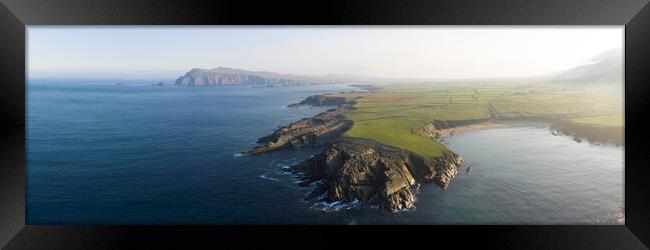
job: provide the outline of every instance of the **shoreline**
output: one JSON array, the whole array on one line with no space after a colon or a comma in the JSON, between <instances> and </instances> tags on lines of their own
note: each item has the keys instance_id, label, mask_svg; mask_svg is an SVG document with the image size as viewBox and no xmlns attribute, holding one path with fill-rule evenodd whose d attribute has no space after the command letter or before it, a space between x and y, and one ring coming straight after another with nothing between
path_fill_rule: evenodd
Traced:
<instances>
[{"instance_id":1,"label":"shoreline","mask_svg":"<svg viewBox=\"0 0 650 250\"><path fill-rule=\"evenodd\" d=\"M460 126L440 129L438 131L442 139L443 138L456 135L456 134L487 129L504 128L513 126L510 124L490 122L492 121L480 122L482 123L464 125Z\"/></svg>"},{"instance_id":2,"label":"shoreline","mask_svg":"<svg viewBox=\"0 0 650 250\"><path fill-rule=\"evenodd\" d=\"M434 139L440 143L446 144L445 138L459 134L464 133L481 130L491 129L506 128L518 126L524 126L543 127L548 128L550 136L564 136L571 137L578 143L586 142L597 146L603 144L611 144L615 146L624 146L623 140L613 135L619 130L623 135L624 127L611 127L580 124L575 124L568 121L539 118L528 119L524 118L519 119L513 118L504 120L490 120L438 129L435 129L435 134L433 138L429 134L425 135L421 134L423 136ZM462 120L456 122L463 122Z\"/></svg>"}]
</instances>

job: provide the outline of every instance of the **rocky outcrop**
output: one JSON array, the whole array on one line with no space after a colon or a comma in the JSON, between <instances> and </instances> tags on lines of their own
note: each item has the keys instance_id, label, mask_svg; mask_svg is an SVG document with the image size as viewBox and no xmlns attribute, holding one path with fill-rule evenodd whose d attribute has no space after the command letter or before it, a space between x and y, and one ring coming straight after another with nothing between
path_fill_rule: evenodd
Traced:
<instances>
[{"instance_id":1,"label":"rocky outcrop","mask_svg":"<svg viewBox=\"0 0 650 250\"><path fill-rule=\"evenodd\" d=\"M338 137L352 126L352 122L344 117L343 113L347 111L349 107L340 107L335 109L331 109L327 111L310 118L305 118L298 121L282 127L267 135L258 139L257 143L264 144L248 151L247 153L252 155L287 148L298 148L319 145L330 142L334 139Z\"/></svg>"},{"instance_id":2,"label":"rocky outcrop","mask_svg":"<svg viewBox=\"0 0 650 250\"><path fill-rule=\"evenodd\" d=\"M306 81L298 80L296 76L266 72L262 72L242 70L222 67L211 69L203 69L195 68L189 71L183 76L179 77L175 82L176 85L185 86L196 86L219 85L252 85L275 86L291 86L307 84Z\"/></svg>"},{"instance_id":3,"label":"rocky outcrop","mask_svg":"<svg viewBox=\"0 0 650 250\"><path fill-rule=\"evenodd\" d=\"M427 183L434 182L442 188L446 188L457 173L458 169L463 163L463 159L458 155L449 151L436 158L430 159L424 159L414 154L367 140L351 138L344 138L333 144L322 153L314 156L290 168L295 173L301 174L302 185L306 185L316 181L323 180L307 198L313 198L322 195L325 202L333 202L340 201L347 204L356 200L366 203L394 212L413 207L415 196L421 183Z\"/></svg>"},{"instance_id":4,"label":"rocky outcrop","mask_svg":"<svg viewBox=\"0 0 650 250\"><path fill-rule=\"evenodd\" d=\"M342 96L319 95L313 95L306 98L300 102L288 105L288 107L295 107L304 105L319 106L336 106L344 104L346 104L346 98Z\"/></svg>"}]
</instances>

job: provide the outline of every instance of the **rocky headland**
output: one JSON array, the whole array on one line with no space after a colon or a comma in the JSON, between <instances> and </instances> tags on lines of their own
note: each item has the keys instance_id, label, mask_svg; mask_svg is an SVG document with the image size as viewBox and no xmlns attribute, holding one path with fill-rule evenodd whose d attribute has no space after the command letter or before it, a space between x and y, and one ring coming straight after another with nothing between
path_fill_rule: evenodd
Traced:
<instances>
[{"instance_id":1,"label":"rocky headland","mask_svg":"<svg viewBox=\"0 0 650 250\"><path fill-rule=\"evenodd\" d=\"M339 137L352 126L352 120L346 119L343 114L352 108L353 102L349 102L343 97L324 95L313 95L306 98L300 102L288 105L290 107L295 107L304 105L319 106L337 106L333 108L309 118L305 118L285 126L280 127L271 133L264 136L258 139L257 143L262 145L255 147L246 153L252 155L287 148L298 148L322 145L331 142Z\"/></svg>"},{"instance_id":2,"label":"rocky headland","mask_svg":"<svg viewBox=\"0 0 650 250\"><path fill-rule=\"evenodd\" d=\"M290 167L291 171L301 175L301 185L307 185L316 181L321 181L307 198L313 198L322 195L325 202L338 202L349 203L357 200L366 204L375 205L387 211L396 212L413 207L416 195L421 183L427 183L434 182L442 188L446 188L457 173L458 169L463 163L463 159L457 154L450 151L432 159L424 159L414 154L399 149L386 146L369 140L354 138L343 138L332 145L323 152L312 157L296 165Z\"/></svg>"},{"instance_id":3,"label":"rocky headland","mask_svg":"<svg viewBox=\"0 0 650 250\"><path fill-rule=\"evenodd\" d=\"M247 153L253 155L276 150L288 148L297 148L321 145L331 142L352 126L352 121L346 119L343 113L347 111L350 107L342 106L327 111L310 118L305 118L285 126L280 127L273 132L258 139L256 143L263 144L248 151Z\"/></svg>"}]
</instances>

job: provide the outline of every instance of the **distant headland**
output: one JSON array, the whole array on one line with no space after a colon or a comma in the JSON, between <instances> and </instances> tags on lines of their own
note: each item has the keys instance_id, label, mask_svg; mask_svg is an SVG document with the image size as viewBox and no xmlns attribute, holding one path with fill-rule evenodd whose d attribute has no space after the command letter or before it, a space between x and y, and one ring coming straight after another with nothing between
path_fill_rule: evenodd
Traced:
<instances>
[{"instance_id":1,"label":"distant headland","mask_svg":"<svg viewBox=\"0 0 650 250\"><path fill-rule=\"evenodd\" d=\"M265 87L277 87L296 86L318 84L326 84L347 83L351 81L355 81L355 77L333 75L317 76L289 74L285 74L265 71L254 71L224 67L218 67L211 69L194 68L184 74L177 79L174 84L180 86L215 86L238 85L247 85Z\"/></svg>"}]
</instances>

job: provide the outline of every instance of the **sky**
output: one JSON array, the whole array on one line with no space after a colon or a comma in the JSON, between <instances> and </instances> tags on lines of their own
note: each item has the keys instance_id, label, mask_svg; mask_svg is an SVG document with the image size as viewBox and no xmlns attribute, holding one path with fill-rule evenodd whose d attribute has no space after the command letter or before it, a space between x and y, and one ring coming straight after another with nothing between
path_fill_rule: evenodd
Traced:
<instances>
[{"instance_id":1,"label":"sky","mask_svg":"<svg viewBox=\"0 0 650 250\"><path fill-rule=\"evenodd\" d=\"M287 73L313 75L333 74L389 78L438 79L513 78L542 76L592 62L595 57L607 50L623 48L624 36L623 26L393 26L296 26L245 27L236 26L28 26L28 77L33 78L131 78L159 80L174 79L192 68L205 68L226 67Z\"/></svg>"}]
</instances>

